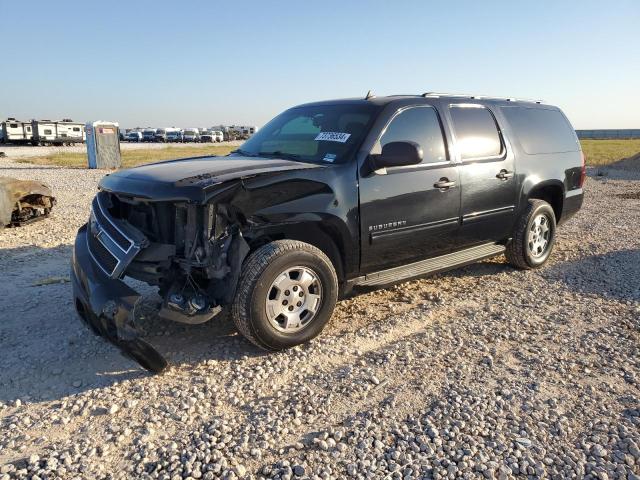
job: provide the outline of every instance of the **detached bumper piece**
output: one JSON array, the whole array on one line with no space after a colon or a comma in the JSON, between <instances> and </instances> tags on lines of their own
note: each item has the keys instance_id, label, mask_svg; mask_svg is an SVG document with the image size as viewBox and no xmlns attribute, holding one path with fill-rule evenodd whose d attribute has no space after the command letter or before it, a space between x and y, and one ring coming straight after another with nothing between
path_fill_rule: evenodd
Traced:
<instances>
[{"instance_id":1,"label":"detached bumper piece","mask_svg":"<svg viewBox=\"0 0 640 480\"><path fill-rule=\"evenodd\" d=\"M127 228L125 224L109 216L98 198L92 206L91 221L80 229L76 238L72 261L71 276L75 307L81 319L96 334L104 338L119 348L123 354L139 363L143 368L156 373L162 372L169 365L163 356L148 343L139 338L139 334L134 325L135 309L141 297L137 292L119 280L127 266L135 256L146 244L147 240L141 233Z\"/></svg>"}]
</instances>

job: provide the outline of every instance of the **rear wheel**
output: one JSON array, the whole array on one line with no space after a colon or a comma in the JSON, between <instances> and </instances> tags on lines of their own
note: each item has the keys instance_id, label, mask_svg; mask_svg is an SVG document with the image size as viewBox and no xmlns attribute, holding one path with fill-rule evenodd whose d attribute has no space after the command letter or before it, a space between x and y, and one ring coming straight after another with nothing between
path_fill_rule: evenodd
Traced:
<instances>
[{"instance_id":1,"label":"rear wheel","mask_svg":"<svg viewBox=\"0 0 640 480\"><path fill-rule=\"evenodd\" d=\"M552 251L555 241L556 223L555 214L552 208L547 202L537 199L531 199L526 210L520 218L516 226L513 237L508 245L505 253L509 263L519 268L526 269L538 268L546 263Z\"/></svg>"},{"instance_id":2,"label":"rear wheel","mask_svg":"<svg viewBox=\"0 0 640 480\"><path fill-rule=\"evenodd\" d=\"M318 335L329 321L337 299L338 283L334 267L325 254L314 246L298 241L280 240L265 245L252 253L246 261L239 281L232 309L232 316L235 324L240 333L253 343L261 348L272 351L285 349L309 341Z\"/></svg>"}]
</instances>

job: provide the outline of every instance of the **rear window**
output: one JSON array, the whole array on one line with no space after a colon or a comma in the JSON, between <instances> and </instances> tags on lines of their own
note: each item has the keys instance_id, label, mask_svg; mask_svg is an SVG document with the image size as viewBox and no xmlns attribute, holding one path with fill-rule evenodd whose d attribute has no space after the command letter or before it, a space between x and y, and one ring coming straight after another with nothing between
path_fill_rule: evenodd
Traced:
<instances>
[{"instance_id":1,"label":"rear window","mask_svg":"<svg viewBox=\"0 0 640 480\"><path fill-rule=\"evenodd\" d=\"M456 143L462 160L485 158L499 156L502 152L502 144L496 123L492 113L486 108L482 106L473 104L474 105L451 105L451 112L456 138Z\"/></svg>"},{"instance_id":2,"label":"rear window","mask_svg":"<svg viewBox=\"0 0 640 480\"><path fill-rule=\"evenodd\" d=\"M537 154L570 152L579 150L574 130L560 111L555 109L533 108L513 106L515 107L503 107L502 110L525 152L532 155Z\"/></svg>"}]
</instances>

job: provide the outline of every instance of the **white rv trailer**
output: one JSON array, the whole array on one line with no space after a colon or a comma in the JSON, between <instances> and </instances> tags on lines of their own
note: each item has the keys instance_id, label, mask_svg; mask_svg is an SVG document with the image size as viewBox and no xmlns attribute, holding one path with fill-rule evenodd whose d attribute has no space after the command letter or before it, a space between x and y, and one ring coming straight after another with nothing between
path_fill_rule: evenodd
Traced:
<instances>
[{"instance_id":1,"label":"white rv trailer","mask_svg":"<svg viewBox=\"0 0 640 480\"><path fill-rule=\"evenodd\" d=\"M24 122L17 120L10 116L7 120L2 122L2 135L0 138L0 143L27 143L32 141L33 134L31 122Z\"/></svg>"},{"instance_id":2,"label":"white rv trailer","mask_svg":"<svg viewBox=\"0 0 640 480\"><path fill-rule=\"evenodd\" d=\"M86 140L86 134L83 124L67 119L61 121L39 120L32 120L31 124L33 132L32 142L34 145L45 144L60 145L78 143L84 143Z\"/></svg>"}]
</instances>

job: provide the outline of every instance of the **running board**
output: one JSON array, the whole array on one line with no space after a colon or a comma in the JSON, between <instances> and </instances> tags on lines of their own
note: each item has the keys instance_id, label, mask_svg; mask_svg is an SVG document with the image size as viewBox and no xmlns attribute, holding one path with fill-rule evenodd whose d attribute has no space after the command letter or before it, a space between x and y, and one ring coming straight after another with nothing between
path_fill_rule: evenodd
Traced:
<instances>
[{"instance_id":1,"label":"running board","mask_svg":"<svg viewBox=\"0 0 640 480\"><path fill-rule=\"evenodd\" d=\"M460 251L381 271L372 273L354 279L349 282L353 285L363 285L367 286L380 285L385 285L407 279L428 274L432 274L467 265L488 258L501 254L505 251L505 246L500 244L490 243L468 248Z\"/></svg>"}]
</instances>

